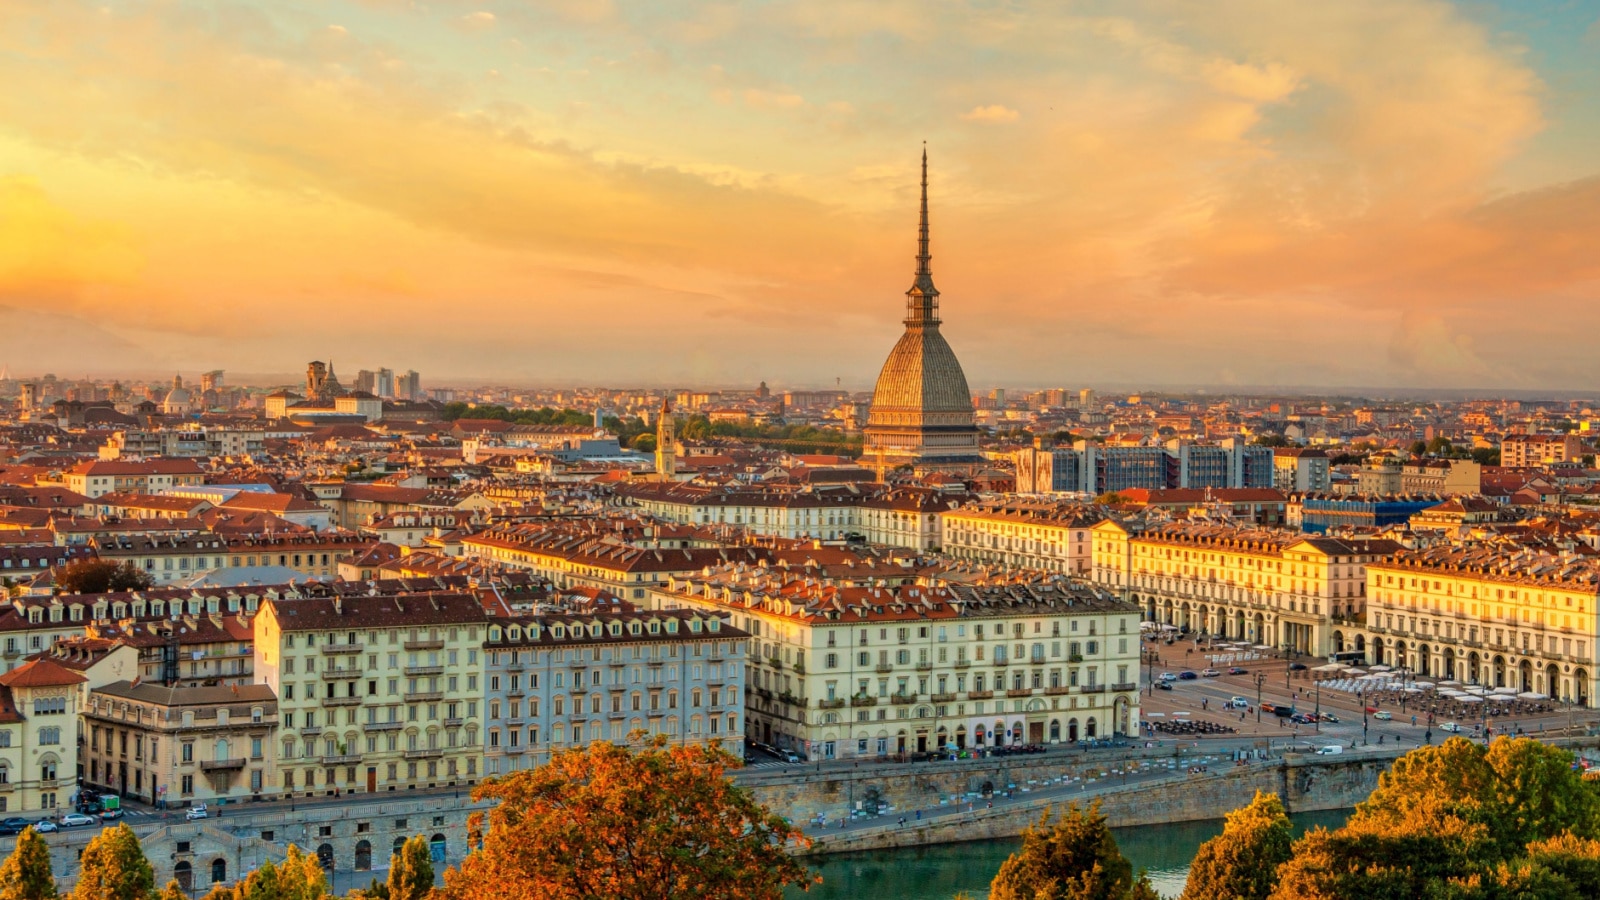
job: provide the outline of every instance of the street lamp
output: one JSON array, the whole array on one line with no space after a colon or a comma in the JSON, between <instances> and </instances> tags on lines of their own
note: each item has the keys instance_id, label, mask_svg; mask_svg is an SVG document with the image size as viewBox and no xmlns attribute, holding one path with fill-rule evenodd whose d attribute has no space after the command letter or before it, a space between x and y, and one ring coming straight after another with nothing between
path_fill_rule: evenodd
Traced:
<instances>
[{"instance_id":1,"label":"street lamp","mask_svg":"<svg viewBox=\"0 0 1600 900\"><path fill-rule=\"evenodd\" d=\"M1361 705L1363 714L1363 736L1362 740L1363 746L1368 746L1368 729L1369 725L1368 714L1368 706L1365 700L1365 694L1362 692L1358 692L1358 701Z\"/></svg>"},{"instance_id":2,"label":"street lamp","mask_svg":"<svg viewBox=\"0 0 1600 900\"><path fill-rule=\"evenodd\" d=\"M1259 726L1261 720L1261 709L1262 689L1267 676L1265 672L1258 671L1254 677L1256 683L1258 696L1256 705L1257 721Z\"/></svg>"},{"instance_id":3,"label":"street lamp","mask_svg":"<svg viewBox=\"0 0 1600 900\"><path fill-rule=\"evenodd\" d=\"M1315 698L1314 725L1314 729L1316 733L1320 734L1320 680L1314 681L1315 687Z\"/></svg>"}]
</instances>

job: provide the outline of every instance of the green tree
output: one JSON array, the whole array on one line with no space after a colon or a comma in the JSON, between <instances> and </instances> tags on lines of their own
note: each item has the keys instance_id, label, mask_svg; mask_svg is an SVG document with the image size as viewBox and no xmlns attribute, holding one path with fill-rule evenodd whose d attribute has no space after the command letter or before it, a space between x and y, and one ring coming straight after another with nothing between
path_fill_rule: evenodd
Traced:
<instances>
[{"instance_id":1,"label":"green tree","mask_svg":"<svg viewBox=\"0 0 1600 900\"><path fill-rule=\"evenodd\" d=\"M71 900L147 900L154 891L155 882L153 868L146 858L136 835L124 822L115 827L104 829L90 841L80 857L78 881L71 895Z\"/></svg>"},{"instance_id":2,"label":"green tree","mask_svg":"<svg viewBox=\"0 0 1600 900\"><path fill-rule=\"evenodd\" d=\"M1455 447L1449 439L1441 435L1433 438L1427 444L1427 452L1439 456L1450 456Z\"/></svg>"},{"instance_id":3,"label":"green tree","mask_svg":"<svg viewBox=\"0 0 1600 900\"><path fill-rule=\"evenodd\" d=\"M14 849L0 865L0 900L52 900L57 894L51 868L48 845L30 826L18 836Z\"/></svg>"},{"instance_id":4,"label":"green tree","mask_svg":"<svg viewBox=\"0 0 1600 900\"><path fill-rule=\"evenodd\" d=\"M115 591L145 590L154 585L153 577L129 561L119 564L109 560L93 559L79 559L51 569L55 584L62 592L79 594Z\"/></svg>"},{"instance_id":5,"label":"green tree","mask_svg":"<svg viewBox=\"0 0 1600 900\"><path fill-rule=\"evenodd\" d=\"M990 900L1142 900L1157 896L1142 873L1136 879L1131 863L1120 853L1097 801L1085 811L1073 803L1059 820L1052 823L1048 811L1023 833L1023 846L1002 864L990 887Z\"/></svg>"},{"instance_id":6,"label":"green tree","mask_svg":"<svg viewBox=\"0 0 1600 900\"><path fill-rule=\"evenodd\" d=\"M1417 440L1410 445L1409 450L1412 456L1420 457L1426 454L1428 446L1425 441Z\"/></svg>"},{"instance_id":7,"label":"green tree","mask_svg":"<svg viewBox=\"0 0 1600 900\"><path fill-rule=\"evenodd\" d=\"M630 445L632 449L646 453L652 453L656 450L657 444L657 435L650 433L642 433L633 437Z\"/></svg>"},{"instance_id":8,"label":"green tree","mask_svg":"<svg viewBox=\"0 0 1600 900\"><path fill-rule=\"evenodd\" d=\"M487 814L491 826L483 830L483 814L474 815L470 828L482 834L482 843L460 866L445 873L444 900L660 900L664 898L738 898L742 900L780 900L785 886L807 884L808 871L789 851L791 845L807 843L802 833L763 807L727 777L740 761L716 746L668 746L663 736L630 748L598 740L584 750L560 752L546 765L482 783L474 791L472 799L497 801Z\"/></svg>"},{"instance_id":9,"label":"green tree","mask_svg":"<svg viewBox=\"0 0 1600 900\"><path fill-rule=\"evenodd\" d=\"M1251 804L1228 813L1223 833L1201 845L1193 861L1181 900L1266 900L1276 884L1277 867L1291 857L1292 827L1277 794L1257 792Z\"/></svg>"},{"instance_id":10,"label":"green tree","mask_svg":"<svg viewBox=\"0 0 1600 900\"><path fill-rule=\"evenodd\" d=\"M1482 447L1480 448L1474 448L1471 452L1471 459L1481 465L1488 466L1496 466L1500 465L1501 453L1499 448Z\"/></svg>"},{"instance_id":11,"label":"green tree","mask_svg":"<svg viewBox=\"0 0 1600 900\"><path fill-rule=\"evenodd\" d=\"M422 900L434 887L434 873L428 841L419 834L408 839L393 856L386 886L386 900Z\"/></svg>"},{"instance_id":12,"label":"green tree","mask_svg":"<svg viewBox=\"0 0 1600 900\"><path fill-rule=\"evenodd\" d=\"M1254 442L1257 445L1275 448L1286 447L1291 446L1290 442L1285 435L1279 434L1262 434L1257 436Z\"/></svg>"},{"instance_id":13,"label":"green tree","mask_svg":"<svg viewBox=\"0 0 1600 900\"><path fill-rule=\"evenodd\" d=\"M1106 492L1096 497L1094 503L1101 505L1114 505L1123 504L1128 502L1127 498L1122 494L1115 492Z\"/></svg>"}]
</instances>

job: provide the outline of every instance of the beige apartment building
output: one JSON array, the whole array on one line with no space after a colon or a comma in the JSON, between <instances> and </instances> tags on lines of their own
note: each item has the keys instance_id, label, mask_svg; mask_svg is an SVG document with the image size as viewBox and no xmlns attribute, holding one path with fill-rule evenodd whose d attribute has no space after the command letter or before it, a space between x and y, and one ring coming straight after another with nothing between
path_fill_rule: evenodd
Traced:
<instances>
[{"instance_id":1,"label":"beige apartment building","mask_svg":"<svg viewBox=\"0 0 1600 900\"><path fill-rule=\"evenodd\" d=\"M1094 579L1101 585L1122 591L1150 620L1189 631L1262 644L1285 651L1320 656L1353 649L1361 629L1367 589L1366 566L1401 549L1395 542L1306 536L1292 531L1205 522L1184 522L1143 529L1110 518L1094 527Z\"/></svg>"},{"instance_id":2,"label":"beige apartment building","mask_svg":"<svg viewBox=\"0 0 1600 900\"><path fill-rule=\"evenodd\" d=\"M866 758L958 748L1055 743L1136 733L1140 723L1138 611L1135 607L1088 585L1063 579L985 586L938 583L863 586L777 570L727 567L678 578L650 593L653 607L730 613L733 626L751 634L746 677L748 738L795 750L809 759Z\"/></svg>"},{"instance_id":3,"label":"beige apartment building","mask_svg":"<svg viewBox=\"0 0 1600 900\"><path fill-rule=\"evenodd\" d=\"M1539 693L1587 707L1596 705L1597 644L1600 640L1600 562L1568 552L1553 552L1507 543L1482 543L1468 547L1442 546L1398 553L1391 559L1370 564L1367 570L1366 651L1371 662L1391 665L1424 676Z\"/></svg>"},{"instance_id":4,"label":"beige apartment building","mask_svg":"<svg viewBox=\"0 0 1600 900\"><path fill-rule=\"evenodd\" d=\"M1578 434L1539 434L1535 435L1509 435L1502 441L1500 465L1507 467L1540 467L1559 464L1573 464L1581 462L1584 451L1582 439Z\"/></svg>"},{"instance_id":5,"label":"beige apartment building","mask_svg":"<svg viewBox=\"0 0 1600 900\"><path fill-rule=\"evenodd\" d=\"M158 683L119 681L90 690L82 718L89 737L82 762L87 783L128 794L152 805L172 806L260 798L268 793L274 766L273 741L277 725L276 699L270 686L259 684L201 687L167 687Z\"/></svg>"},{"instance_id":6,"label":"beige apartment building","mask_svg":"<svg viewBox=\"0 0 1600 900\"><path fill-rule=\"evenodd\" d=\"M0 811L8 813L49 813L67 806L79 782L76 764L80 713L80 687L86 680L85 676L47 658L33 659L0 675Z\"/></svg>"},{"instance_id":7,"label":"beige apartment building","mask_svg":"<svg viewBox=\"0 0 1600 900\"><path fill-rule=\"evenodd\" d=\"M309 796L474 784L480 776L483 687L481 658L487 618L479 599L467 591L267 600L254 618L254 669L256 680L271 687L278 700L280 726L275 794Z\"/></svg>"},{"instance_id":8,"label":"beige apartment building","mask_svg":"<svg viewBox=\"0 0 1600 900\"><path fill-rule=\"evenodd\" d=\"M1047 572L1088 576L1092 567L1091 528L1105 517L1102 511L1093 505L1032 501L971 504L943 513L944 553L954 558Z\"/></svg>"}]
</instances>

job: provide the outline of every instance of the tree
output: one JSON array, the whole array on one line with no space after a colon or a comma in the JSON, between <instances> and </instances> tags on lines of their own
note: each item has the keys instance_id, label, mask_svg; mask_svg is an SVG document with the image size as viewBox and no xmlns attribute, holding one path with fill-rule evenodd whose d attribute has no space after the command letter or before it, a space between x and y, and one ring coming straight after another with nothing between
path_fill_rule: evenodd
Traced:
<instances>
[{"instance_id":1,"label":"tree","mask_svg":"<svg viewBox=\"0 0 1600 900\"><path fill-rule=\"evenodd\" d=\"M1427 453L1427 444L1423 441L1417 440L1410 445L1409 450L1412 456L1421 457Z\"/></svg>"},{"instance_id":2,"label":"tree","mask_svg":"<svg viewBox=\"0 0 1600 900\"><path fill-rule=\"evenodd\" d=\"M1086 811L1072 803L1060 820L1052 824L1049 811L1023 833L1023 846L1002 864L990 887L990 900L1141 900L1158 897L1142 873L1135 879L1131 863L1120 853L1097 801Z\"/></svg>"},{"instance_id":3,"label":"tree","mask_svg":"<svg viewBox=\"0 0 1600 900\"><path fill-rule=\"evenodd\" d=\"M1127 498L1122 494L1115 492L1107 492L1097 496L1094 502L1100 505L1114 505L1123 504L1128 502Z\"/></svg>"},{"instance_id":4,"label":"tree","mask_svg":"<svg viewBox=\"0 0 1600 900\"><path fill-rule=\"evenodd\" d=\"M147 900L154 891L155 882L153 868L145 856L134 832L124 822L113 828L104 829L90 841L80 857L78 881L71 895L71 900Z\"/></svg>"},{"instance_id":5,"label":"tree","mask_svg":"<svg viewBox=\"0 0 1600 900\"><path fill-rule=\"evenodd\" d=\"M1483 447L1475 448L1471 451L1471 459L1481 465L1488 466L1498 466L1500 463L1501 453L1499 448Z\"/></svg>"},{"instance_id":6,"label":"tree","mask_svg":"<svg viewBox=\"0 0 1600 900\"><path fill-rule=\"evenodd\" d=\"M407 840L392 858L385 894L388 900L422 900L434 887L434 873L428 841L419 834Z\"/></svg>"},{"instance_id":7,"label":"tree","mask_svg":"<svg viewBox=\"0 0 1600 900\"><path fill-rule=\"evenodd\" d=\"M13 850L0 865L0 900L53 900L57 895L51 868L48 845L30 826L24 829L17 839Z\"/></svg>"},{"instance_id":8,"label":"tree","mask_svg":"<svg viewBox=\"0 0 1600 900\"><path fill-rule=\"evenodd\" d=\"M1426 448L1428 453L1440 456L1450 456L1454 449L1454 446L1450 440L1441 435L1435 437L1429 441Z\"/></svg>"},{"instance_id":9,"label":"tree","mask_svg":"<svg viewBox=\"0 0 1600 900\"><path fill-rule=\"evenodd\" d=\"M762 806L725 776L739 761L718 747L668 746L663 736L627 748L597 741L585 750L560 752L546 765L482 783L474 790L473 799L499 801L488 813L489 829L483 830L483 814L474 814L469 826L483 841L458 869L447 870L442 895L447 900L573 900L600 897L622 900L669 900L708 897L742 900L777 900L786 885L806 885L810 876L805 867L788 853L789 843L807 844L801 832Z\"/></svg>"},{"instance_id":10,"label":"tree","mask_svg":"<svg viewBox=\"0 0 1600 900\"><path fill-rule=\"evenodd\" d=\"M1292 445L1285 435L1279 434L1262 434L1257 436L1254 442L1256 445L1275 448L1288 447Z\"/></svg>"},{"instance_id":11,"label":"tree","mask_svg":"<svg viewBox=\"0 0 1600 900\"><path fill-rule=\"evenodd\" d=\"M1279 867L1274 900L1324 900L1390 897L1482 898L1596 896L1591 886L1600 886L1600 787L1575 772L1571 753L1527 739L1500 738L1487 748L1454 737L1438 747L1419 748L1398 760L1380 779L1378 787L1338 831L1315 830L1295 844L1291 859Z\"/></svg>"},{"instance_id":12,"label":"tree","mask_svg":"<svg viewBox=\"0 0 1600 900\"><path fill-rule=\"evenodd\" d=\"M316 856L302 851L292 843L288 848L284 861L278 866L276 874L278 897L282 900L319 900L328 895L328 887L324 870ZM240 900L259 900L253 897L245 898Z\"/></svg>"},{"instance_id":13,"label":"tree","mask_svg":"<svg viewBox=\"0 0 1600 900\"><path fill-rule=\"evenodd\" d=\"M52 571L56 586L66 593L84 594L148 589L155 583L153 577L135 566L130 560L119 565L113 561L93 558L86 558L71 561L63 566L55 567Z\"/></svg>"},{"instance_id":14,"label":"tree","mask_svg":"<svg viewBox=\"0 0 1600 900\"><path fill-rule=\"evenodd\" d=\"M642 433L633 437L631 444L632 449L640 452L649 453L653 453L657 448L657 435L649 433Z\"/></svg>"},{"instance_id":15,"label":"tree","mask_svg":"<svg viewBox=\"0 0 1600 900\"><path fill-rule=\"evenodd\" d=\"M1257 792L1251 804L1228 813L1223 833L1201 845L1194 859L1181 900L1266 900L1276 884L1276 868L1291 857L1292 827L1277 794Z\"/></svg>"},{"instance_id":16,"label":"tree","mask_svg":"<svg viewBox=\"0 0 1600 900\"><path fill-rule=\"evenodd\" d=\"M170 880L156 896L156 900L189 900L188 896L179 883L175 880Z\"/></svg>"}]
</instances>

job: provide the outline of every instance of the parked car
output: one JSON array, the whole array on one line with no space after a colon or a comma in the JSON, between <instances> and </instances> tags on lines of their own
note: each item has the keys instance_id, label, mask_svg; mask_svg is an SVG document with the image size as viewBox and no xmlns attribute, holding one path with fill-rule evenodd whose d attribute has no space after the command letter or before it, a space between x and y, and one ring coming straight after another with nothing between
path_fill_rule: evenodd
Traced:
<instances>
[{"instance_id":1,"label":"parked car","mask_svg":"<svg viewBox=\"0 0 1600 900\"><path fill-rule=\"evenodd\" d=\"M1199 676L1193 671L1183 671L1177 676L1181 680L1196 680Z\"/></svg>"},{"instance_id":2,"label":"parked car","mask_svg":"<svg viewBox=\"0 0 1600 900\"><path fill-rule=\"evenodd\" d=\"M1173 687L1171 683L1167 681L1157 681L1154 686L1157 689L1168 691L1172 691Z\"/></svg>"},{"instance_id":3,"label":"parked car","mask_svg":"<svg viewBox=\"0 0 1600 900\"><path fill-rule=\"evenodd\" d=\"M61 816L60 823L61 827L78 827L96 824L98 820L91 816L82 813L72 812Z\"/></svg>"},{"instance_id":4,"label":"parked car","mask_svg":"<svg viewBox=\"0 0 1600 900\"><path fill-rule=\"evenodd\" d=\"M1458 723L1451 721L1447 721L1439 726L1442 731L1453 733L1461 732L1463 729Z\"/></svg>"},{"instance_id":5,"label":"parked car","mask_svg":"<svg viewBox=\"0 0 1600 900\"><path fill-rule=\"evenodd\" d=\"M1221 675L1221 673L1218 669L1208 668L1203 670L1201 674L1205 677L1217 677Z\"/></svg>"},{"instance_id":6,"label":"parked car","mask_svg":"<svg viewBox=\"0 0 1600 900\"><path fill-rule=\"evenodd\" d=\"M186 812L185 817L186 821L190 821L200 819L208 818L208 810L205 804L201 803L190 807Z\"/></svg>"},{"instance_id":7,"label":"parked car","mask_svg":"<svg viewBox=\"0 0 1600 900\"><path fill-rule=\"evenodd\" d=\"M1295 662L1290 664L1288 668L1291 671L1302 671L1307 669L1308 667L1305 663Z\"/></svg>"},{"instance_id":8,"label":"parked car","mask_svg":"<svg viewBox=\"0 0 1600 900\"><path fill-rule=\"evenodd\" d=\"M1384 710L1379 710L1373 714L1373 718L1382 721L1388 721L1393 719L1393 716L1391 712Z\"/></svg>"},{"instance_id":9,"label":"parked car","mask_svg":"<svg viewBox=\"0 0 1600 900\"><path fill-rule=\"evenodd\" d=\"M799 763L802 761L799 755L793 751L784 751L782 754L784 761L788 763Z\"/></svg>"},{"instance_id":10,"label":"parked car","mask_svg":"<svg viewBox=\"0 0 1600 900\"><path fill-rule=\"evenodd\" d=\"M1233 666L1227 670L1227 674L1232 675L1238 675L1247 674L1248 670L1242 667Z\"/></svg>"},{"instance_id":11,"label":"parked car","mask_svg":"<svg viewBox=\"0 0 1600 900\"><path fill-rule=\"evenodd\" d=\"M44 819L32 824L34 828L38 833L50 833L57 832L59 828L56 823L48 819Z\"/></svg>"},{"instance_id":12,"label":"parked car","mask_svg":"<svg viewBox=\"0 0 1600 900\"><path fill-rule=\"evenodd\" d=\"M0 819L0 835L18 835L30 825L33 823L30 820L19 817L8 817L4 819Z\"/></svg>"}]
</instances>

